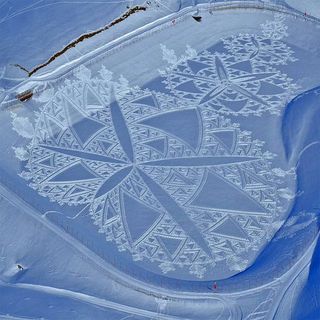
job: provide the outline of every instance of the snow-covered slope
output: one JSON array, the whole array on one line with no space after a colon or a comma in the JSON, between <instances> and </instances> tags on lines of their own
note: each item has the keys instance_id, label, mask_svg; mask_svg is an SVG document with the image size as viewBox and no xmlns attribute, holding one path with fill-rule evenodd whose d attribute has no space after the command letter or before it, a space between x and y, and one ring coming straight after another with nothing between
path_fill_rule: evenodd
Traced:
<instances>
[{"instance_id":1,"label":"snow-covered slope","mask_svg":"<svg viewBox=\"0 0 320 320\"><path fill-rule=\"evenodd\" d=\"M70 50L68 63L59 57L31 77L12 82L7 58L0 61L6 68L2 81L1 130L6 139L1 139L0 177L2 197L0 219L0 313L4 318L85 319L279 319L284 320L318 312L316 302L303 310L300 302L312 291L317 300L317 288L311 280L317 276L317 259L313 254L318 235L319 173L317 166L319 155L319 88L319 70L314 67L320 61L319 26L316 21L284 6L253 1L237 1L210 3L152 1L145 10L129 17L125 21ZM21 103L14 95L28 89L34 90L31 99ZM49 52L31 53L27 63L38 64ZM118 16L119 5L107 18ZM80 26L69 24L75 31L84 26L77 20ZM7 57L17 57L15 48ZM69 30L61 40L69 41ZM84 6L81 15L86 18Z\"/></svg>"},{"instance_id":2,"label":"snow-covered slope","mask_svg":"<svg viewBox=\"0 0 320 320\"><path fill-rule=\"evenodd\" d=\"M320 10L319 1L315 0L300 1L298 0L286 0L286 3L293 8L298 10L302 12L315 17L320 18Z\"/></svg>"}]
</instances>

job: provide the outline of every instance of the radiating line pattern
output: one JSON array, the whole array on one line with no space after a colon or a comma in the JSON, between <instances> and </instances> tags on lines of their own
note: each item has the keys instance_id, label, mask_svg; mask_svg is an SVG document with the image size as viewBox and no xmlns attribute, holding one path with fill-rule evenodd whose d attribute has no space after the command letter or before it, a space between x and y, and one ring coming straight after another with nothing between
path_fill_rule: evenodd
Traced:
<instances>
[{"instance_id":1,"label":"radiating line pattern","mask_svg":"<svg viewBox=\"0 0 320 320\"><path fill-rule=\"evenodd\" d=\"M44 105L38 118L30 150L30 156L25 168L25 175L31 177L30 185L42 195L62 204L76 205L89 204L89 212L100 231L105 233L107 241L113 241L120 251L130 251L134 260L159 265L159 272L188 273L200 278L211 272L216 264L224 264L231 269L244 254L258 250L262 244L275 215L281 208L283 204L276 191L281 183L270 172L270 162L265 155L258 140L251 140L251 134L240 130L238 125L209 109L184 99L144 89L126 90L103 76L107 72L103 69L99 78L82 77L68 82ZM245 78L241 76L231 82L221 60L215 58L220 79L219 85L234 87ZM246 76L246 81L259 78L259 74ZM267 78L273 74L263 74Z\"/></svg>"},{"instance_id":2,"label":"radiating line pattern","mask_svg":"<svg viewBox=\"0 0 320 320\"><path fill-rule=\"evenodd\" d=\"M217 44L194 57L178 63L165 75L164 82L169 90L177 97L189 99L201 106L209 108L221 114L242 115L251 115L260 116L266 112L274 114L279 114L290 98L296 94L298 86L288 76L279 70L279 66L294 62L293 52L283 40L287 34L283 16L276 15L275 21L269 21L262 25L262 35L250 34L241 34L223 39Z\"/></svg>"}]
</instances>

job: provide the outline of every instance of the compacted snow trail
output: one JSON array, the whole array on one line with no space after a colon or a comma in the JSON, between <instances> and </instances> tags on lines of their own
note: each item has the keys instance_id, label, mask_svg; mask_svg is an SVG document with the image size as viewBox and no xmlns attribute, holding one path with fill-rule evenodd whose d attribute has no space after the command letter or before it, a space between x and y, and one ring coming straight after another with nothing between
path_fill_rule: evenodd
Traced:
<instances>
[{"instance_id":1,"label":"compacted snow trail","mask_svg":"<svg viewBox=\"0 0 320 320\"><path fill-rule=\"evenodd\" d=\"M147 311L118 304L102 299L91 296L84 294L63 289L60 289L51 287L43 286L28 284L17 284L13 285L6 285L9 287L25 289L37 291L56 296L63 297L70 299L77 300L90 304L96 305L105 308L110 308L116 310L125 312L133 315L137 315L151 318L156 317L159 319L166 319L171 320L180 319L180 317L171 316L167 315L160 315L156 313ZM189 318L185 318L186 320Z\"/></svg>"},{"instance_id":2,"label":"compacted snow trail","mask_svg":"<svg viewBox=\"0 0 320 320\"><path fill-rule=\"evenodd\" d=\"M302 313L317 314L317 302L302 310L299 301L315 290L311 280L317 276L316 256L318 245L319 171L317 165L319 157L319 71L313 67L319 64L320 50L318 20L283 5L253 1L234 1L211 4L152 2L145 3L147 9L129 17L111 29L79 43L68 52L68 63L59 57L27 79L12 81L6 69L1 80L1 127L6 136L0 143L3 156L0 160L0 226L0 293L5 297L0 303L0 315L19 318L70 319L229 319L297 319Z\"/></svg>"}]
</instances>

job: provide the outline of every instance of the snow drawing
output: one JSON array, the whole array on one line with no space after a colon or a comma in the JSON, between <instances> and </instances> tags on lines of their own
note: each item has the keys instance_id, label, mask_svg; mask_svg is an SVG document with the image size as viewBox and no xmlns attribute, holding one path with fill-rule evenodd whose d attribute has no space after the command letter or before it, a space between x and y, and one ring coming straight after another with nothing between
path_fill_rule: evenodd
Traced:
<instances>
[{"instance_id":1,"label":"snow drawing","mask_svg":"<svg viewBox=\"0 0 320 320\"><path fill-rule=\"evenodd\" d=\"M173 49L170 49L165 46L166 45L160 44L160 47L162 51L163 60L167 62L170 65L164 70L159 70L160 75L165 75L165 74L170 72L179 64L191 59L196 58L197 54L196 50L192 48L188 45L186 47L185 53L181 56L178 58L175 53Z\"/></svg>"},{"instance_id":2,"label":"snow drawing","mask_svg":"<svg viewBox=\"0 0 320 320\"><path fill-rule=\"evenodd\" d=\"M250 132L241 130L238 124L232 122L211 108L207 108L187 97L177 97L147 89L131 88L123 76L117 82L110 71L102 67L97 77L92 77L90 70L82 66L73 80L67 80L47 102L43 104L37 116L34 133L29 125L20 133L27 138L33 137L26 150L16 150L20 158L28 159L22 176L30 181L30 185L42 195L61 204L76 205L87 204L92 218L100 231L122 251L129 251L135 261L146 260L159 266L163 273L171 272L179 268L186 269L196 277L201 278L218 263L223 263L231 270L242 271L247 265L246 254L260 249L272 225L287 204L287 199L279 197L277 190L283 188L284 178L272 172L272 154L263 149L263 142L253 139Z\"/></svg>"},{"instance_id":3,"label":"snow drawing","mask_svg":"<svg viewBox=\"0 0 320 320\"><path fill-rule=\"evenodd\" d=\"M11 113L12 121L12 125L14 130L20 135L25 138L32 138L34 134L34 129L32 124L28 118L24 117L19 117L13 112Z\"/></svg>"},{"instance_id":4,"label":"snow drawing","mask_svg":"<svg viewBox=\"0 0 320 320\"><path fill-rule=\"evenodd\" d=\"M169 61L170 65L167 74L161 73L165 78L164 82L169 90L177 97L190 100L202 107L209 108L221 114L240 115L246 116L251 115L260 116L267 111L273 114L278 114L286 103L297 92L298 86L286 75L279 71L276 67L296 60L293 56L293 52L282 40L287 34L283 15L276 14L274 21L268 21L262 25L262 35L246 34L240 34L222 40L223 50L217 50L215 46L204 51L196 56L174 63L173 59L168 60L168 52L171 58L176 56L172 50L166 49L163 53L163 59Z\"/></svg>"}]
</instances>

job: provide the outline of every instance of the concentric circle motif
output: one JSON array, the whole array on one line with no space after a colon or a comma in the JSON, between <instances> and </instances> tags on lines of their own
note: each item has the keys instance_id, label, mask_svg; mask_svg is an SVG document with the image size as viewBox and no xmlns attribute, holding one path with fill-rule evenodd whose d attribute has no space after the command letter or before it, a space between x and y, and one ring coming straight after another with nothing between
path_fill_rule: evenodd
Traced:
<instances>
[{"instance_id":1,"label":"concentric circle motif","mask_svg":"<svg viewBox=\"0 0 320 320\"><path fill-rule=\"evenodd\" d=\"M160 93L137 89L120 93L120 87L109 81L99 78L70 81L55 94L51 100L44 105L36 124L35 135L30 146L30 158L26 167L32 179L31 185L42 195L62 204L77 205L88 204L93 221L106 236L107 241L113 241L120 251L129 250L134 260L142 260L157 264L164 273L174 270L178 267L187 268L191 274L202 277L218 263L224 263L231 268L244 268L247 261L243 258L247 252L259 249L280 206L276 191L278 182L272 174L269 163L261 149L262 143L251 139L250 133L241 131L238 126L212 110L202 109L188 101Z\"/></svg>"}]
</instances>

